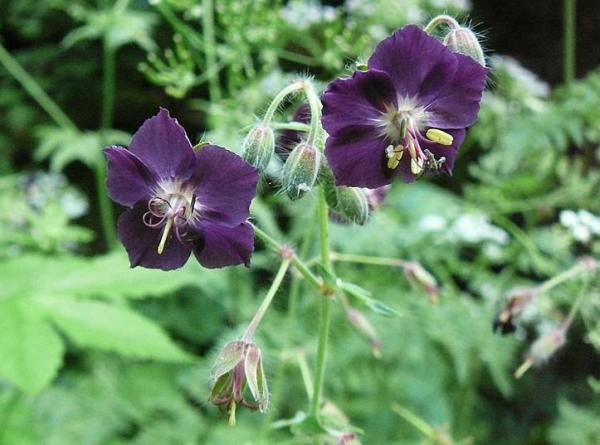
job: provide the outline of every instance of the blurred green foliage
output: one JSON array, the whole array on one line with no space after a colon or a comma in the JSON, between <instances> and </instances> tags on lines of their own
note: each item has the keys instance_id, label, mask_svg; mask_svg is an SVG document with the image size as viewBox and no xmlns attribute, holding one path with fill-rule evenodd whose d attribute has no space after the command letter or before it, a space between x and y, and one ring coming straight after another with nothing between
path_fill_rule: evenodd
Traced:
<instances>
[{"instance_id":1,"label":"blurred green foliage","mask_svg":"<svg viewBox=\"0 0 600 445\"><path fill-rule=\"evenodd\" d=\"M160 104L172 106L197 135L239 152L245 132L276 93L299 73L313 75L318 85L351 72L390 31L412 21L422 23L438 12L467 15L468 2L444 0L376 1L348 0L336 8L313 1L214 1L214 21L206 21L207 1L185 0L129 1L8 0L0 24L0 41L63 109L78 128L58 127L0 66L0 342L0 444L143 444L316 443L304 433L311 425L297 423L309 407L302 378L304 364L314 362L319 300L310 287L302 285L294 322L289 315L291 278L287 278L259 333L274 406L266 416L241 410L236 428L228 427L224 414L208 403L208 369L223 343L234 338L251 317L270 281L277 259L260 245L250 270L205 271L193 262L175 273L130 269L123 248L100 252L96 195L87 176L102 162L101 148L110 143L127 144L130 134ZM440 283L439 303L435 305L424 289L408 281L399 267L337 263L338 275L348 279L347 296L375 327L382 346L382 358L374 358L369 344L348 322L341 303L335 303L325 392L331 419L344 428L356 427L364 444L513 444L594 445L599 444L600 284L595 277L588 281L580 313L569 333L567 345L545 364L517 381L512 375L537 332L561 320L582 290L582 280L573 280L543 295L513 337L493 334L492 322L511 288L535 285L571 267L581 255L600 255L598 223L600 174L600 71L554 91L513 59L493 55L491 79L478 122L471 130L454 176L406 186L397 183L387 201L366 226L335 225L331 233L334 251L412 260L422 263ZM317 253L314 225L314 196L291 204L266 181L252 211L257 224L278 238L299 246L308 236L307 260ZM97 128L101 113L102 43L117 53L117 130ZM564 211L582 209L591 214L567 225ZM212 27L216 39L212 44L206 30Z\"/></svg>"}]
</instances>

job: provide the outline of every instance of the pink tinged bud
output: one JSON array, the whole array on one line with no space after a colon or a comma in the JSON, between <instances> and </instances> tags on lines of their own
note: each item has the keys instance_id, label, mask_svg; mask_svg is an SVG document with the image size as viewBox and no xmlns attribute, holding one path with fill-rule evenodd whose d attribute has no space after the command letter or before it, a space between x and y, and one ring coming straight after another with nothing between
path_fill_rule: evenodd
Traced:
<instances>
[{"instance_id":1,"label":"pink tinged bud","mask_svg":"<svg viewBox=\"0 0 600 445\"><path fill-rule=\"evenodd\" d=\"M364 337L370 342L373 355L377 358L381 358L382 354L381 351L382 347L382 343L375 329L367 318L362 312L350 307L346 311L347 318L354 328Z\"/></svg>"},{"instance_id":2,"label":"pink tinged bud","mask_svg":"<svg viewBox=\"0 0 600 445\"><path fill-rule=\"evenodd\" d=\"M302 198L308 192L312 190L318 175L321 163L322 153L313 146L305 142L301 142L293 149L285 163L282 172L282 187L292 201Z\"/></svg>"},{"instance_id":3,"label":"pink tinged bud","mask_svg":"<svg viewBox=\"0 0 600 445\"><path fill-rule=\"evenodd\" d=\"M540 366L547 362L566 342L566 331L568 327L566 324L558 328L552 330L538 338L531 346L526 359L524 363L519 367L515 373L515 377L518 378L522 377L529 368L533 366L536 367Z\"/></svg>"},{"instance_id":4,"label":"pink tinged bud","mask_svg":"<svg viewBox=\"0 0 600 445\"><path fill-rule=\"evenodd\" d=\"M260 349L254 345L251 345L248 349L244 364L244 368L249 388L254 399L258 403L258 407L261 412L267 412L269 401L269 395L268 388L262 364L262 357Z\"/></svg>"},{"instance_id":5,"label":"pink tinged bud","mask_svg":"<svg viewBox=\"0 0 600 445\"><path fill-rule=\"evenodd\" d=\"M533 302L538 291L534 288L517 288L510 291L506 296L507 301L505 305L496 317L494 321L493 328L494 332L499 330L502 335L510 334L516 330L515 321Z\"/></svg>"},{"instance_id":6,"label":"pink tinged bud","mask_svg":"<svg viewBox=\"0 0 600 445\"><path fill-rule=\"evenodd\" d=\"M406 277L410 281L423 287L429 295L433 304L437 303L439 296L439 288L436 279L420 264L416 262L407 262L404 266L404 272Z\"/></svg>"},{"instance_id":7,"label":"pink tinged bud","mask_svg":"<svg viewBox=\"0 0 600 445\"><path fill-rule=\"evenodd\" d=\"M444 44L453 51L470 57L481 65L485 67L485 57L481 46L475 34L469 29L465 27L458 27L460 28L453 29L447 34L444 40Z\"/></svg>"},{"instance_id":8,"label":"pink tinged bud","mask_svg":"<svg viewBox=\"0 0 600 445\"><path fill-rule=\"evenodd\" d=\"M251 130L244 140L242 148L243 152L242 154L244 159L249 163L262 171L266 169L275 150L275 136L271 127L265 125L259 124Z\"/></svg>"}]
</instances>

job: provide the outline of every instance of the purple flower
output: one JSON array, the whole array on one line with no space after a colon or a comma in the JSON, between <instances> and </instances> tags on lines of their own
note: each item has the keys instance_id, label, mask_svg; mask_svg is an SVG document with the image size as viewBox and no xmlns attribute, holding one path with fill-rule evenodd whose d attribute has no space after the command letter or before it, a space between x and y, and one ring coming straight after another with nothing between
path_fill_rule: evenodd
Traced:
<instances>
[{"instance_id":1,"label":"purple flower","mask_svg":"<svg viewBox=\"0 0 600 445\"><path fill-rule=\"evenodd\" d=\"M404 28L379 44L369 61L367 72L356 71L350 79L339 79L331 83L323 97L323 125L328 134L326 156L339 185L375 188L388 184L398 175L406 182L412 182L427 171L442 171L451 174L459 147L464 139L466 128L473 124L476 119L486 79L487 70L469 57L454 52L413 24Z\"/></svg>"},{"instance_id":2,"label":"purple flower","mask_svg":"<svg viewBox=\"0 0 600 445\"><path fill-rule=\"evenodd\" d=\"M108 190L113 201L130 208L120 216L118 223L119 236L128 253L131 265L170 270L183 267L192 252L204 267L215 268L239 264L248 265L254 248L254 233L248 221L250 201L255 197L259 175L256 169L228 150L210 144L195 152L182 126L164 108L157 115L147 120L134 135L128 150L119 146L104 150L108 160Z\"/></svg>"}]
</instances>

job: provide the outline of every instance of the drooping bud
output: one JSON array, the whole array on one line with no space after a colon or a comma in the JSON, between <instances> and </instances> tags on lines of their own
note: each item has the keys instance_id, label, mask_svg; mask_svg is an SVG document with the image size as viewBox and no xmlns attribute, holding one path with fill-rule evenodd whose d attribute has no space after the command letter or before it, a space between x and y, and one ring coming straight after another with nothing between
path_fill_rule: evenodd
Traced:
<instances>
[{"instance_id":1,"label":"drooping bud","mask_svg":"<svg viewBox=\"0 0 600 445\"><path fill-rule=\"evenodd\" d=\"M333 211L335 213L334 217L338 217L341 222L345 222L354 223L359 225L363 225L368 221L369 215L369 203L368 198L363 189L355 187L343 187L337 187L337 204Z\"/></svg>"},{"instance_id":2,"label":"drooping bud","mask_svg":"<svg viewBox=\"0 0 600 445\"><path fill-rule=\"evenodd\" d=\"M453 29L448 33L444 39L444 44L453 51L470 57L481 65L485 67L485 57L481 46L475 34L469 28L463 27L458 27L460 28Z\"/></svg>"},{"instance_id":3,"label":"drooping bud","mask_svg":"<svg viewBox=\"0 0 600 445\"><path fill-rule=\"evenodd\" d=\"M275 150L275 137L272 127L262 124L258 124L247 135L243 143L243 158L249 163L262 171L266 169Z\"/></svg>"},{"instance_id":4,"label":"drooping bud","mask_svg":"<svg viewBox=\"0 0 600 445\"><path fill-rule=\"evenodd\" d=\"M410 281L423 287L429 295L432 303L436 304L438 302L439 294L439 288L436 280L419 262L406 262L403 267L405 275Z\"/></svg>"},{"instance_id":5,"label":"drooping bud","mask_svg":"<svg viewBox=\"0 0 600 445\"><path fill-rule=\"evenodd\" d=\"M523 364L519 367L515 373L515 377L518 378L522 377L529 368L539 366L548 361L566 342L566 334L569 324L567 323L550 331L538 338L532 345L528 353L527 358Z\"/></svg>"},{"instance_id":6,"label":"drooping bud","mask_svg":"<svg viewBox=\"0 0 600 445\"><path fill-rule=\"evenodd\" d=\"M300 142L292 151L289 156L284 165L282 173L282 187L292 201L299 199L312 189L317 178L321 163L322 153L313 146L305 142Z\"/></svg>"},{"instance_id":7,"label":"drooping bud","mask_svg":"<svg viewBox=\"0 0 600 445\"><path fill-rule=\"evenodd\" d=\"M211 372L212 389L210 395L210 399L213 404L226 406L229 411L230 419L230 424L235 424L235 413L238 405L264 412L268 409L269 397L267 384L262 364L262 354L259 347L252 342L240 340L228 343L219 356ZM254 401L248 401L244 395L247 387Z\"/></svg>"},{"instance_id":8,"label":"drooping bud","mask_svg":"<svg viewBox=\"0 0 600 445\"><path fill-rule=\"evenodd\" d=\"M349 321L358 332L368 340L371 346L372 352L375 358L380 358L382 354L381 351L382 343L378 336L376 331L368 319L363 313L356 309L349 306L346 310L346 316Z\"/></svg>"}]
</instances>

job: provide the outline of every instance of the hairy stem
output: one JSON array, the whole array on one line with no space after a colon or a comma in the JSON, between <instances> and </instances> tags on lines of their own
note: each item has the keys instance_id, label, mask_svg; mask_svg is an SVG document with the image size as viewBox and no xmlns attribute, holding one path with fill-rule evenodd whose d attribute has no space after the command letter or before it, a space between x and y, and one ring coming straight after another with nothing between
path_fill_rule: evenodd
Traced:
<instances>
[{"instance_id":1,"label":"hairy stem","mask_svg":"<svg viewBox=\"0 0 600 445\"><path fill-rule=\"evenodd\" d=\"M564 80L567 84L572 82L575 78L576 64L576 0L563 0L563 50L563 60Z\"/></svg>"},{"instance_id":2,"label":"hairy stem","mask_svg":"<svg viewBox=\"0 0 600 445\"><path fill-rule=\"evenodd\" d=\"M281 285L284 277L290 265L290 259L285 259L281 264L275 277L270 287L261 304L247 328L243 336L244 340L248 341L252 339L255 333L271 303L274 297Z\"/></svg>"},{"instance_id":3,"label":"hairy stem","mask_svg":"<svg viewBox=\"0 0 600 445\"><path fill-rule=\"evenodd\" d=\"M320 326L315 373L315 377L313 393L310 409L310 415L314 416L318 416L321 402L321 393L323 388L330 322L331 302L331 297L327 295L323 295L322 302ZM325 192L321 186L319 198L319 215L321 239L321 262L323 267L327 272L331 272L331 265L329 239L329 219L328 208L325 196Z\"/></svg>"},{"instance_id":4,"label":"hairy stem","mask_svg":"<svg viewBox=\"0 0 600 445\"><path fill-rule=\"evenodd\" d=\"M221 99L221 91L219 83L219 79L215 68L217 65L217 52L215 36L215 28L214 7L213 0L203 0L202 5L202 12L203 32L206 64L206 68L211 74L209 78L209 93L211 101L217 101Z\"/></svg>"},{"instance_id":5,"label":"hairy stem","mask_svg":"<svg viewBox=\"0 0 600 445\"><path fill-rule=\"evenodd\" d=\"M273 119L274 115L283 101L290 95L299 92L303 87L303 81L295 81L286 87L277 94L270 104L263 118L263 122L265 125L269 125Z\"/></svg>"}]
</instances>

